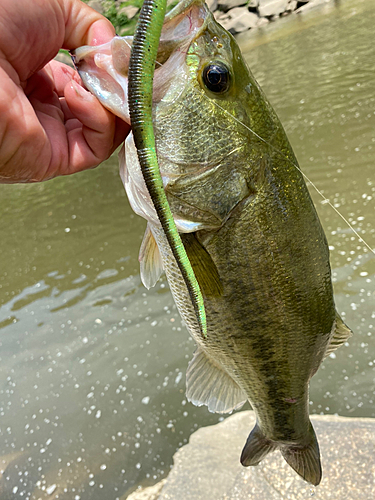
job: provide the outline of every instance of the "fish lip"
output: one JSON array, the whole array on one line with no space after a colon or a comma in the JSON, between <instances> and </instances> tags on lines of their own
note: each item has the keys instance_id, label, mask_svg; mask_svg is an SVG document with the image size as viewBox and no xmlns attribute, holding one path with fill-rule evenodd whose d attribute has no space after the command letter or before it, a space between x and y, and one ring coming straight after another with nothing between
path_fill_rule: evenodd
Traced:
<instances>
[{"instance_id":1,"label":"fish lip","mask_svg":"<svg viewBox=\"0 0 375 500\"><path fill-rule=\"evenodd\" d=\"M208 8L203 0L182 0L165 16L160 40L160 44L168 45L171 41L173 46L172 50L175 50L176 46L180 46L180 51L183 51L184 43L189 43L199 34L206 24L211 14ZM69 52L74 66L78 71L82 61L99 51L111 51L111 43L117 38L123 39L125 38L129 39L133 37L123 37L116 35L111 40L103 44L96 46L85 45L77 48ZM187 11L190 11L187 16Z\"/></svg>"},{"instance_id":2,"label":"fish lip","mask_svg":"<svg viewBox=\"0 0 375 500\"><path fill-rule=\"evenodd\" d=\"M179 44L182 51L185 43L190 42L201 32L210 16L210 11L203 0L182 0L165 16L160 41L161 44L167 42L173 42L173 51ZM85 45L70 51L70 55L74 66L78 71L82 61L99 51L111 51L111 43L117 38L132 38L130 37L120 37L116 34L109 42L96 46Z\"/></svg>"},{"instance_id":3,"label":"fish lip","mask_svg":"<svg viewBox=\"0 0 375 500\"><path fill-rule=\"evenodd\" d=\"M126 37L118 37L116 34L111 40L103 44L99 45L84 45L70 51L69 52L74 64L76 68L79 68L79 64L83 61L89 56L95 55L98 52L103 52L107 51L110 55L111 48L113 41L117 38L128 38Z\"/></svg>"}]
</instances>

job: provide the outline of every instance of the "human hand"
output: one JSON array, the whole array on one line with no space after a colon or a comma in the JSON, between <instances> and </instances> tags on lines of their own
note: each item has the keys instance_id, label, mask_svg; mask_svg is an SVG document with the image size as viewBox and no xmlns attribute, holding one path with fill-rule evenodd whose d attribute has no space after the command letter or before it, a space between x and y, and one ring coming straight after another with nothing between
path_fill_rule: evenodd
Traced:
<instances>
[{"instance_id":1,"label":"human hand","mask_svg":"<svg viewBox=\"0 0 375 500\"><path fill-rule=\"evenodd\" d=\"M71 50L83 45L98 45L109 41L114 35L114 28L108 20L79 0L1 0L0 9L0 182L7 183L40 181L81 171L96 166L109 157L130 130L130 126L117 118L104 108L97 99L81 86L78 74L68 66L52 60L61 48Z\"/></svg>"}]
</instances>

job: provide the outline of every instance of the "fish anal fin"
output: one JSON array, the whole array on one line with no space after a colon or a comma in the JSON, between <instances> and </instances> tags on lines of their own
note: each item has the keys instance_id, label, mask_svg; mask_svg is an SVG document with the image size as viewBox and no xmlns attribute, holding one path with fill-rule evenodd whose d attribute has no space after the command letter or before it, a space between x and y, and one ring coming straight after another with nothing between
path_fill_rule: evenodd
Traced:
<instances>
[{"instance_id":1,"label":"fish anal fin","mask_svg":"<svg viewBox=\"0 0 375 500\"><path fill-rule=\"evenodd\" d=\"M248 437L245 445L242 451L240 461L243 466L255 466L259 464L263 459L267 455L271 452L277 449L277 445L271 441L266 438L257 423L251 432Z\"/></svg>"},{"instance_id":2,"label":"fish anal fin","mask_svg":"<svg viewBox=\"0 0 375 500\"><path fill-rule=\"evenodd\" d=\"M228 413L241 407L247 400L246 394L228 374L225 370L221 368L206 355L202 348L198 347L188 367L186 377L186 395L188 400L197 406L207 405L210 412L223 413Z\"/></svg>"},{"instance_id":3,"label":"fish anal fin","mask_svg":"<svg viewBox=\"0 0 375 500\"><path fill-rule=\"evenodd\" d=\"M180 235L197 280L203 294L207 297L217 297L221 296L223 292L223 288L217 268L211 256L198 240L195 233L188 233Z\"/></svg>"},{"instance_id":4,"label":"fish anal fin","mask_svg":"<svg viewBox=\"0 0 375 500\"><path fill-rule=\"evenodd\" d=\"M306 481L316 486L320 483L322 475L319 447L318 442L313 428L310 422L310 432L309 430L310 441L307 445L302 447L294 446L286 446L281 448L281 453L288 464Z\"/></svg>"},{"instance_id":5,"label":"fish anal fin","mask_svg":"<svg viewBox=\"0 0 375 500\"><path fill-rule=\"evenodd\" d=\"M338 348L344 344L352 334L351 330L342 320L338 313L336 311L336 317L334 327L334 332L332 336L329 344L327 347L324 357L325 358L328 356Z\"/></svg>"},{"instance_id":6,"label":"fish anal fin","mask_svg":"<svg viewBox=\"0 0 375 500\"><path fill-rule=\"evenodd\" d=\"M160 277L163 270L163 265L162 260L158 246L150 228L149 224L148 224L141 246L139 254L140 268L141 278L142 282L147 289L149 289L154 286Z\"/></svg>"}]
</instances>

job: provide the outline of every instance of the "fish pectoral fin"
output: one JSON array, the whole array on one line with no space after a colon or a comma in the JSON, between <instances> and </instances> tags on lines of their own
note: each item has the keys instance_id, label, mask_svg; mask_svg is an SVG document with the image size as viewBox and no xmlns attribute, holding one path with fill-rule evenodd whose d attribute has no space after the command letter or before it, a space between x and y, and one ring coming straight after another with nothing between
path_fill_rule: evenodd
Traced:
<instances>
[{"instance_id":1,"label":"fish pectoral fin","mask_svg":"<svg viewBox=\"0 0 375 500\"><path fill-rule=\"evenodd\" d=\"M346 342L353 332L345 324L342 320L338 313L336 311L336 317L334 325L334 333L326 350L324 357L324 359L330 355L334 351Z\"/></svg>"},{"instance_id":2,"label":"fish pectoral fin","mask_svg":"<svg viewBox=\"0 0 375 500\"><path fill-rule=\"evenodd\" d=\"M125 143L124 141L118 155L119 163L119 169L120 177L125 187L126 179L126 158L125 147Z\"/></svg>"},{"instance_id":3,"label":"fish pectoral fin","mask_svg":"<svg viewBox=\"0 0 375 500\"><path fill-rule=\"evenodd\" d=\"M195 275L203 294L207 297L218 297L222 295L223 289L217 268L211 256L198 240L195 233L187 233L185 234L181 234L181 238Z\"/></svg>"},{"instance_id":4,"label":"fish pectoral fin","mask_svg":"<svg viewBox=\"0 0 375 500\"><path fill-rule=\"evenodd\" d=\"M198 347L188 367L186 377L186 395L188 400L197 406L207 405L209 412L224 413L228 413L239 408L246 402L247 398L243 391L232 378L228 375L226 371L217 366L214 362L207 357L202 348Z\"/></svg>"},{"instance_id":5,"label":"fish pectoral fin","mask_svg":"<svg viewBox=\"0 0 375 500\"><path fill-rule=\"evenodd\" d=\"M162 260L158 246L148 223L146 230L141 246L139 254L141 280L145 287L149 289L154 286L160 277L163 270L163 265Z\"/></svg>"},{"instance_id":6,"label":"fish pectoral fin","mask_svg":"<svg viewBox=\"0 0 375 500\"><path fill-rule=\"evenodd\" d=\"M306 481L316 486L320 483L322 475L319 446L314 430L310 421L310 426L309 433L310 441L307 445L302 447L292 446L286 446L280 449L283 457L290 466Z\"/></svg>"}]
</instances>

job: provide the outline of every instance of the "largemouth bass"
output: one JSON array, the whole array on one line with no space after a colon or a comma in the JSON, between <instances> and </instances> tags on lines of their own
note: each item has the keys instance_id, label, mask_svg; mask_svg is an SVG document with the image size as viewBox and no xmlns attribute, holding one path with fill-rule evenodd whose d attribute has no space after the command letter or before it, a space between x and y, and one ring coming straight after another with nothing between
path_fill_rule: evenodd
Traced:
<instances>
[{"instance_id":1,"label":"largemouth bass","mask_svg":"<svg viewBox=\"0 0 375 500\"><path fill-rule=\"evenodd\" d=\"M133 210L149 222L140 252L141 278L147 288L154 286L164 268L177 307L198 347L187 371L187 399L196 405L207 405L211 412L228 413L249 401L256 414L257 424L250 434L241 455L241 463L245 466L257 465L271 451L279 449L287 463L305 480L316 486L322 480L319 447L308 413L308 383L326 356L345 342L351 333L335 310L327 242L295 157L281 124L245 63L233 37L216 22L202 0L181 3L166 17L159 46L153 93L153 117L158 159L166 194L177 226L203 295L207 319L207 338L203 337L184 281L159 222L142 176L132 135L128 136L120 156L120 172ZM131 38L115 37L112 42L98 47L84 47L76 50L75 61L85 85L115 114L128 121L127 78Z\"/></svg>"}]
</instances>

